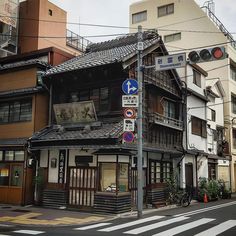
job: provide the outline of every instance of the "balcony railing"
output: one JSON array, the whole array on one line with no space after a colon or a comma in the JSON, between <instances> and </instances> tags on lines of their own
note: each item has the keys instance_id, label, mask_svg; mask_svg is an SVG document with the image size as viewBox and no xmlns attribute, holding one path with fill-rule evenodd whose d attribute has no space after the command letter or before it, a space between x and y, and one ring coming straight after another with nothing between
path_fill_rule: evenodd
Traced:
<instances>
[{"instance_id":1,"label":"balcony railing","mask_svg":"<svg viewBox=\"0 0 236 236\"><path fill-rule=\"evenodd\" d=\"M86 39L71 31L67 29L66 43L68 47L69 46L72 47L82 52L85 52L87 46L92 43L92 42Z\"/></svg>"},{"instance_id":2,"label":"balcony railing","mask_svg":"<svg viewBox=\"0 0 236 236\"><path fill-rule=\"evenodd\" d=\"M207 6L203 6L202 8L204 12L205 11L207 15L216 26L227 38L230 42L232 47L236 50L236 43L232 35L226 28L222 23L215 15Z\"/></svg>"},{"instance_id":3,"label":"balcony railing","mask_svg":"<svg viewBox=\"0 0 236 236\"><path fill-rule=\"evenodd\" d=\"M151 113L148 115L149 119L150 122L161 125L172 128L183 131L183 121L182 121L165 116L160 114L156 112L155 113Z\"/></svg>"}]
</instances>

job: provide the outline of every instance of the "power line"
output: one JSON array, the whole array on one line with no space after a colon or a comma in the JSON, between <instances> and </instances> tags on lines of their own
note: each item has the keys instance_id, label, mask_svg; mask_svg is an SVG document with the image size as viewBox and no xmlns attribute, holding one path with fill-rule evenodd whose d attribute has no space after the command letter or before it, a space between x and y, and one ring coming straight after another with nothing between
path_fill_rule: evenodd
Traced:
<instances>
[{"instance_id":1,"label":"power line","mask_svg":"<svg viewBox=\"0 0 236 236\"><path fill-rule=\"evenodd\" d=\"M225 101L227 102L218 103L210 105L205 106L193 107L189 107L187 108L188 110L193 109L198 109L208 107L219 105L230 103L232 102L230 101Z\"/></svg>"},{"instance_id":2,"label":"power line","mask_svg":"<svg viewBox=\"0 0 236 236\"><path fill-rule=\"evenodd\" d=\"M47 20L41 19L30 18L16 17L4 15L0 15L0 17L6 17L16 19L34 21L38 21L52 23L64 24L73 25L85 26L94 27L110 28L119 29L132 29L137 30L137 27L122 26L112 25L97 24L85 23L68 22L64 21ZM173 26L171 25L181 24L187 22L201 19L207 17L205 16L202 17L194 18L183 21L177 22L170 24L158 27L159 28L152 28L161 31L176 31L181 32L200 33L221 34L222 34L222 32L210 31L202 31L192 30L174 29L161 29L164 27ZM145 30L150 30L150 28L142 28ZM236 34L236 32L228 32L231 34ZM95 36L85 36L88 37L97 37Z\"/></svg>"}]
</instances>

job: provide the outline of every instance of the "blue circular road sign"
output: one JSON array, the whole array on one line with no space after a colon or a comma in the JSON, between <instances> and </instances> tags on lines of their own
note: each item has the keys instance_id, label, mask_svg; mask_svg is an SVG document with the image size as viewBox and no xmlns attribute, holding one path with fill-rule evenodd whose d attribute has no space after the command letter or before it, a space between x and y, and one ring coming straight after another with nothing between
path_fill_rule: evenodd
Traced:
<instances>
[{"instance_id":1,"label":"blue circular road sign","mask_svg":"<svg viewBox=\"0 0 236 236\"><path fill-rule=\"evenodd\" d=\"M129 132L125 132L123 135L123 140L128 143L129 143L133 142L134 138L134 134L133 133L128 131Z\"/></svg>"},{"instance_id":2,"label":"blue circular road sign","mask_svg":"<svg viewBox=\"0 0 236 236\"><path fill-rule=\"evenodd\" d=\"M138 91L138 84L137 80L133 79L127 79L123 82L122 87L122 89L125 94L129 95L136 94Z\"/></svg>"}]
</instances>

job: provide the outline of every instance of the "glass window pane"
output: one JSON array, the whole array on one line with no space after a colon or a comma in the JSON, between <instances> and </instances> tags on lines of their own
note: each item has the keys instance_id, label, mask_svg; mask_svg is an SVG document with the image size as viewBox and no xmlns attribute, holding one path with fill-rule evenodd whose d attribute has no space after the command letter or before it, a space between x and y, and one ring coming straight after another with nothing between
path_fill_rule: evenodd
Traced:
<instances>
[{"instance_id":1,"label":"glass window pane","mask_svg":"<svg viewBox=\"0 0 236 236\"><path fill-rule=\"evenodd\" d=\"M9 110L9 104L5 103L4 104L0 104L0 123L6 123L8 122Z\"/></svg>"},{"instance_id":2,"label":"glass window pane","mask_svg":"<svg viewBox=\"0 0 236 236\"><path fill-rule=\"evenodd\" d=\"M19 119L20 113L20 102L16 101L18 102L14 102L10 104L10 110L9 121L11 122L15 122L21 120Z\"/></svg>"},{"instance_id":3,"label":"glass window pane","mask_svg":"<svg viewBox=\"0 0 236 236\"><path fill-rule=\"evenodd\" d=\"M9 165L7 164L0 164L0 185L4 186L8 186L9 184Z\"/></svg>"},{"instance_id":4,"label":"glass window pane","mask_svg":"<svg viewBox=\"0 0 236 236\"><path fill-rule=\"evenodd\" d=\"M14 186L20 187L22 186L23 178L23 166L19 165L13 165L11 168L11 184L9 185Z\"/></svg>"},{"instance_id":5,"label":"glass window pane","mask_svg":"<svg viewBox=\"0 0 236 236\"><path fill-rule=\"evenodd\" d=\"M24 151L15 151L15 161L24 161Z\"/></svg>"},{"instance_id":6,"label":"glass window pane","mask_svg":"<svg viewBox=\"0 0 236 236\"><path fill-rule=\"evenodd\" d=\"M25 102L21 102L21 106L20 119L22 121L30 121L32 118L32 101L23 101Z\"/></svg>"},{"instance_id":7,"label":"glass window pane","mask_svg":"<svg viewBox=\"0 0 236 236\"><path fill-rule=\"evenodd\" d=\"M13 161L14 159L14 151L5 151L5 161Z\"/></svg>"},{"instance_id":8,"label":"glass window pane","mask_svg":"<svg viewBox=\"0 0 236 236\"><path fill-rule=\"evenodd\" d=\"M0 161L4 160L3 159L3 151L0 151Z\"/></svg>"},{"instance_id":9,"label":"glass window pane","mask_svg":"<svg viewBox=\"0 0 236 236\"><path fill-rule=\"evenodd\" d=\"M129 190L128 185L128 172L129 174L128 169L129 168L128 164L122 164L124 163L120 164L119 165L119 176L118 180L119 186L119 190L120 192L124 192Z\"/></svg>"},{"instance_id":10,"label":"glass window pane","mask_svg":"<svg viewBox=\"0 0 236 236\"><path fill-rule=\"evenodd\" d=\"M133 14L132 15L132 24L138 23L143 21L147 20L147 11L142 11L144 12L140 12Z\"/></svg>"},{"instance_id":11,"label":"glass window pane","mask_svg":"<svg viewBox=\"0 0 236 236\"><path fill-rule=\"evenodd\" d=\"M102 163L101 166L101 180L100 178L101 191L111 192L115 192L116 190L116 163Z\"/></svg>"}]
</instances>

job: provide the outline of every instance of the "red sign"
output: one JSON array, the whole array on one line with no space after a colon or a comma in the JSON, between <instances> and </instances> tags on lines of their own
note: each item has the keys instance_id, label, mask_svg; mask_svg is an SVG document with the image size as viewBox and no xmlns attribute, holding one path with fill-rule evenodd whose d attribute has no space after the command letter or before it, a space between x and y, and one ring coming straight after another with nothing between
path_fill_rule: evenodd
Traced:
<instances>
[{"instance_id":1,"label":"red sign","mask_svg":"<svg viewBox=\"0 0 236 236\"><path fill-rule=\"evenodd\" d=\"M136 117L136 113L135 109L131 108L127 108L125 109L124 110L124 117L130 119L134 119Z\"/></svg>"},{"instance_id":2,"label":"red sign","mask_svg":"<svg viewBox=\"0 0 236 236\"><path fill-rule=\"evenodd\" d=\"M123 140L128 143L129 143L133 142L134 138L134 134L131 132L125 132L123 135Z\"/></svg>"}]
</instances>

